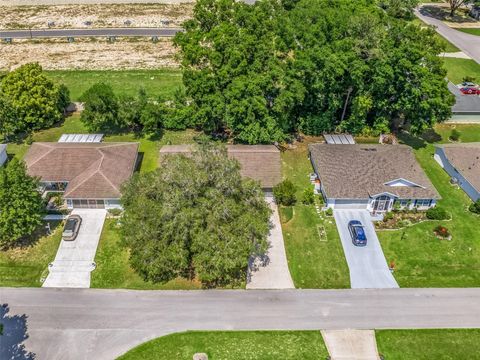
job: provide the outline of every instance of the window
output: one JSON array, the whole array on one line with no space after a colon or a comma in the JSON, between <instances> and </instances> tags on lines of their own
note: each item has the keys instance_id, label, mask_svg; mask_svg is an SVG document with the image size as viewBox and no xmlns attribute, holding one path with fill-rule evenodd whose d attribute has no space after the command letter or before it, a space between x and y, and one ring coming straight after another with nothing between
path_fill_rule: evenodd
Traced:
<instances>
[{"instance_id":1,"label":"window","mask_svg":"<svg viewBox=\"0 0 480 360\"><path fill-rule=\"evenodd\" d=\"M431 199L417 199L415 203L415 207L429 207L431 204Z\"/></svg>"},{"instance_id":2,"label":"window","mask_svg":"<svg viewBox=\"0 0 480 360\"><path fill-rule=\"evenodd\" d=\"M399 202L401 207L405 207L409 205L412 202L408 199L401 199Z\"/></svg>"}]
</instances>

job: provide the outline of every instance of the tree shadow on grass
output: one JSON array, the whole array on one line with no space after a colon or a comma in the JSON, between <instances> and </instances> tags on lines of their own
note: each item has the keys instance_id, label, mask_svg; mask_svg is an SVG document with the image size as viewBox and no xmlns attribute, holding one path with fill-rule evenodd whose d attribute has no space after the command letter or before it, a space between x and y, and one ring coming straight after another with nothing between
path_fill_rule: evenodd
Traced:
<instances>
[{"instance_id":1,"label":"tree shadow on grass","mask_svg":"<svg viewBox=\"0 0 480 360\"><path fill-rule=\"evenodd\" d=\"M0 359L11 360L33 360L37 357L34 353L27 351L23 342L28 338L27 327L27 317L25 314L21 315L10 315L8 314L10 310L7 303L0 306L0 321L2 332L0 335Z\"/></svg>"},{"instance_id":2,"label":"tree shadow on grass","mask_svg":"<svg viewBox=\"0 0 480 360\"><path fill-rule=\"evenodd\" d=\"M414 136L411 134L407 132L404 131L398 134L398 138L400 142L409 146L416 150L427 147L426 146L426 141L420 137Z\"/></svg>"},{"instance_id":3,"label":"tree shadow on grass","mask_svg":"<svg viewBox=\"0 0 480 360\"><path fill-rule=\"evenodd\" d=\"M471 23L475 22L475 19L465 16L458 15L462 11L461 9L457 10L457 11L453 17L450 16L450 12L449 8L439 6L435 5L425 5L421 8L420 13L425 16L434 18L438 20L447 21L458 23Z\"/></svg>"}]
</instances>

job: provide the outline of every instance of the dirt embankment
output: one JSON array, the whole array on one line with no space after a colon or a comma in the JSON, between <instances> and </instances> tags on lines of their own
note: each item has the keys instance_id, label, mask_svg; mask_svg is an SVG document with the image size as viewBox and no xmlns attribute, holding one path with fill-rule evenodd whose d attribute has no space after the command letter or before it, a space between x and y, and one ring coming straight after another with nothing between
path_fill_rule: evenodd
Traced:
<instances>
[{"instance_id":1,"label":"dirt embankment","mask_svg":"<svg viewBox=\"0 0 480 360\"><path fill-rule=\"evenodd\" d=\"M0 29L59 28L83 28L106 27L180 27L184 21L192 16L194 3L181 3L177 4L92 4L40 6L0 6Z\"/></svg>"},{"instance_id":2,"label":"dirt embankment","mask_svg":"<svg viewBox=\"0 0 480 360\"><path fill-rule=\"evenodd\" d=\"M0 44L0 71L11 70L23 64L31 62L39 62L47 70L64 70L79 69L83 70L126 69L150 69L162 67L178 67L175 57L176 51L170 39L165 39L155 43L146 38L136 39L121 39L113 43L109 43L105 40L77 40L73 43L67 43L64 39L52 40L32 41L28 40L16 41L12 44Z\"/></svg>"}]
</instances>

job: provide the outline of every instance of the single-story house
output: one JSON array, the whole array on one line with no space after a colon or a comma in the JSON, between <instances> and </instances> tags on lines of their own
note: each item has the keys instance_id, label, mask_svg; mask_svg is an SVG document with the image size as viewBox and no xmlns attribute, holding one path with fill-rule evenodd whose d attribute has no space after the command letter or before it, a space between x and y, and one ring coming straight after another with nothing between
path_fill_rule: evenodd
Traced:
<instances>
[{"instance_id":1,"label":"single-story house","mask_svg":"<svg viewBox=\"0 0 480 360\"><path fill-rule=\"evenodd\" d=\"M0 167L4 165L7 160L7 151L6 153L7 145L5 144L0 144Z\"/></svg>"},{"instance_id":2,"label":"single-story house","mask_svg":"<svg viewBox=\"0 0 480 360\"><path fill-rule=\"evenodd\" d=\"M277 184L282 181L280 152L278 148L273 145L227 145L226 147L229 156L239 162L240 166L240 172L242 176L258 181L263 189L267 191L271 190ZM190 153L192 149L192 145L165 145L160 150L160 162L163 156L171 154L186 154Z\"/></svg>"},{"instance_id":3,"label":"single-story house","mask_svg":"<svg viewBox=\"0 0 480 360\"><path fill-rule=\"evenodd\" d=\"M311 144L309 147L310 159L316 174L320 182L320 188L327 206L334 209L365 209L373 213L381 213L392 210L396 206L403 208L417 208L421 210L425 210L435 205L440 196L416 160L410 147L403 145L357 144L353 145Z\"/></svg>"},{"instance_id":4,"label":"single-story house","mask_svg":"<svg viewBox=\"0 0 480 360\"><path fill-rule=\"evenodd\" d=\"M448 82L448 87L450 91L455 97L456 101L452 108L452 116L451 120L458 122L463 122L467 123L476 122L480 122L480 96L476 95L466 95L461 92L457 86L450 82Z\"/></svg>"},{"instance_id":5,"label":"single-story house","mask_svg":"<svg viewBox=\"0 0 480 360\"><path fill-rule=\"evenodd\" d=\"M437 145L435 148L435 153L434 158L451 177L454 183L457 183L474 202L480 199L480 143L468 143L464 144L451 144Z\"/></svg>"},{"instance_id":6,"label":"single-story house","mask_svg":"<svg viewBox=\"0 0 480 360\"><path fill-rule=\"evenodd\" d=\"M134 171L136 166L139 144L131 142L127 143L69 143L37 142L32 144L24 159L26 163L28 172L32 176L39 177L42 187L42 191L55 191L62 192L68 208L120 208L120 189L122 184L130 178Z\"/></svg>"}]
</instances>

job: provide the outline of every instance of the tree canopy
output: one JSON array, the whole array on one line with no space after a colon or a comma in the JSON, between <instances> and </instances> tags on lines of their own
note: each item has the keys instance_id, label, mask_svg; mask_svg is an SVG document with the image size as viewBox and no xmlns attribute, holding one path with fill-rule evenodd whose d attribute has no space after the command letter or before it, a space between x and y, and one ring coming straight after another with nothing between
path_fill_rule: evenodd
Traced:
<instances>
[{"instance_id":1,"label":"tree canopy","mask_svg":"<svg viewBox=\"0 0 480 360\"><path fill-rule=\"evenodd\" d=\"M41 66L37 63L30 63L22 66L3 77L0 83L0 133L7 137L13 135L23 132L29 133L33 131L49 127L58 121L62 119L62 114L69 101L69 95L66 87L56 84L47 78L43 71Z\"/></svg>"},{"instance_id":2,"label":"tree canopy","mask_svg":"<svg viewBox=\"0 0 480 360\"><path fill-rule=\"evenodd\" d=\"M11 246L22 237L30 235L41 223L42 214L44 207L44 203L38 190L38 180L29 176L26 172L26 167L24 163L16 159L12 159L8 164L0 169L0 248Z\"/></svg>"},{"instance_id":3,"label":"tree canopy","mask_svg":"<svg viewBox=\"0 0 480 360\"><path fill-rule=\"evenodd\" d=\"M157 171L135 175L123 190L122 203L125 209L122 219L122 231L124 242L130 249L130 260L132 267L147 280L155 282L166 282L177 277L182 277L199 280L206 286L223 286L239 284L246 279L246 272L250 256L264 253L267 248L270 210L264 199L264 195L258 184L251 180L242 179L239 172L239 163L235 160L229 159L225 148L210 144L203 144L193 151L190 156L172 155L166 157Z\"/></svg>"},{"instance_id":4,"label":"tree canopy","mask_svg":"<svg viewBox=\"0 0 480 360\"><path fill-rule=\"evenodd\" d=\"M424 29L382 9L374 0L303 0L295 1L263 0L251 5L233 0L199 0L196 4L193 18L185 23L186 31L176 35L175 43L181 50L183 77L187 97L191 99L193 123L207 131L228 131L239 141L250 143L265 143L285 139L291 132L300 131L309 134L319 134L326 131L340 130L355 133L365 132L378 133L403 127L418 132L448 118L453 99L447 88L442 60L437 56L443 49L433 30ZM394 1L388 1L389 6L399 5Z\"/></svg>"}]
</instances>

